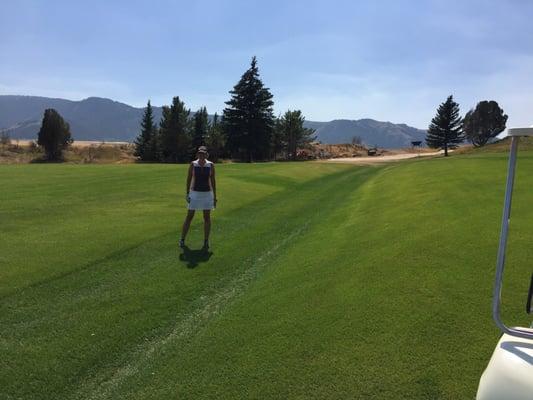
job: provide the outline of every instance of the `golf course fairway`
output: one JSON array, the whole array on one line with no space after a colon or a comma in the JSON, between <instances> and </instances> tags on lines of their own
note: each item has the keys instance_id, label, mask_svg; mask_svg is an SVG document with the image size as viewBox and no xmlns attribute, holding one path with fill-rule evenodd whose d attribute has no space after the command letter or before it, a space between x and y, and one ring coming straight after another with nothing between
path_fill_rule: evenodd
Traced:
<instances>
[{"instance_id":1,"label":"golf course fairway","mask_svg":"<svg viewBox=\"0 0 533 400\"><path fill-rule=\"evenodd\" d=\"M0 167L0 399L473 399L479 379L500 336L490 317L493 280L507 164L507 153L476 154L407 161L374 167L312 162L217 165L218 209L214 211L210 254L202 253L201 214L195 217L184 254L176 245L185 213L185 165L8 165ZM533 256L531 243L533 220L533 152L520 152L518 161L503 299L503 314L508 325L529 325L524 307Z\"/></svg>"}]
</instances>

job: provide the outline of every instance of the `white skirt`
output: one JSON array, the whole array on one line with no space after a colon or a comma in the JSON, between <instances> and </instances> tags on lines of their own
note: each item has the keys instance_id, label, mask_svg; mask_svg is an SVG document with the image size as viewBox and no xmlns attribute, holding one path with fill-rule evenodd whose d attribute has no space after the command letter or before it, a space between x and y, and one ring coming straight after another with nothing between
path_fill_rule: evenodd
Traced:
<instances>
[{"instance_id":1,"label":"white skirt","mask_svg":"<svg viewBox=\"0 0 533 400\"><path fill-rule=\"evenodd\" d=\"M190 199L188 206L188 210L210 210L214 209L214 196L213 191L204 192L194 191L190 191L189 195Z\"/></svg>"}]
</instances>

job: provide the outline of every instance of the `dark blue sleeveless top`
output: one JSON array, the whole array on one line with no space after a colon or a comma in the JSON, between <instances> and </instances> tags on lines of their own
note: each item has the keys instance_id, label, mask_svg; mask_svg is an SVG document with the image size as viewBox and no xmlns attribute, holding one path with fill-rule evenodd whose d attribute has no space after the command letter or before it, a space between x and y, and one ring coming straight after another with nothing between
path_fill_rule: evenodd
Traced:
<instances>
[{"instance_id":1,"label":"dark blue sleeveless top","mask_svg":"<svg viewBox=\"0 0 533 400\"><path fill-rule=\"evenodd\" d=\"M193 180L192 191L207 192L211 191L210 180L212 164L211 162L206 160L204 166L201 166L196 159L193 163Z\"/></svg>"}]
</instances>

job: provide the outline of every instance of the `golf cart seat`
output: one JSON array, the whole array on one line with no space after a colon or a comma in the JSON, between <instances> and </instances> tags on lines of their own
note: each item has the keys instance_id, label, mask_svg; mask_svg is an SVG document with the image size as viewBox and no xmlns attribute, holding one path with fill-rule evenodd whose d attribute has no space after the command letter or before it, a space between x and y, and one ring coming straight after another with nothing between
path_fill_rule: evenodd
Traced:
<instances>
[{"instance_id":1,"label":"golf cart seat","mask_svg":"<svg viewBox=\"0 0 533 400\"><path fill-rule=\"evenodd\" d=\"M489 400L529 400L533 399L533 342L530 340L506 334L503 334L489 362L488 366L481 377L476 399ZM530 328L529 331L533 332Z\"/></svg>"}]
</instances>

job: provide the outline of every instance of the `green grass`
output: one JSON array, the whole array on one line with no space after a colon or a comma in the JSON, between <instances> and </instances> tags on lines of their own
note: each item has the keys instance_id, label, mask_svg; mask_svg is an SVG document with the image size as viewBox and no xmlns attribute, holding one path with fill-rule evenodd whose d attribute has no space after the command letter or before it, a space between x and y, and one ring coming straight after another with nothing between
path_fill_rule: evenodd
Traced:
<instances>
[{"instance_id":1,"label":"green grass","mask_svg":"<svg viewBox=\"0 0 533 400\"><path fill-rule=\"evenodd\" d=\"M508 153L509 151L511 141L511 137L505 137L505 138L481 147L474 147L470 144L459 148L455 150L455 154L467 154L472 153L476 154L493 153ZM523 151L529 151L533 150L533 138L529 137L520 137L520 149Z\"/></svg>"},{"instance_id":2,"label":"green grass","mask_svg":"<svg viewBox=\"0 0 533 400\"><path fill-rule=\"evenodd\" d=\"M200 219L195 221L188 241L192 251L182 255L175 244L184 214L185 166L157 165L26 165L0 166L0 399L191 399L282 398L441 399L474 398L478 380L499 337L490 317L490 303L506 168L506 154L475 154L373 167L312 163L227 164L218 167L220 201L213 217L212 254L196 252L202 243ZM523 310L532 254L529 230L533 216L530 170L533 166L533 153L520 153L505 289L505 316L508 323L527 324Z\"/></svg>"}]
</instances>

